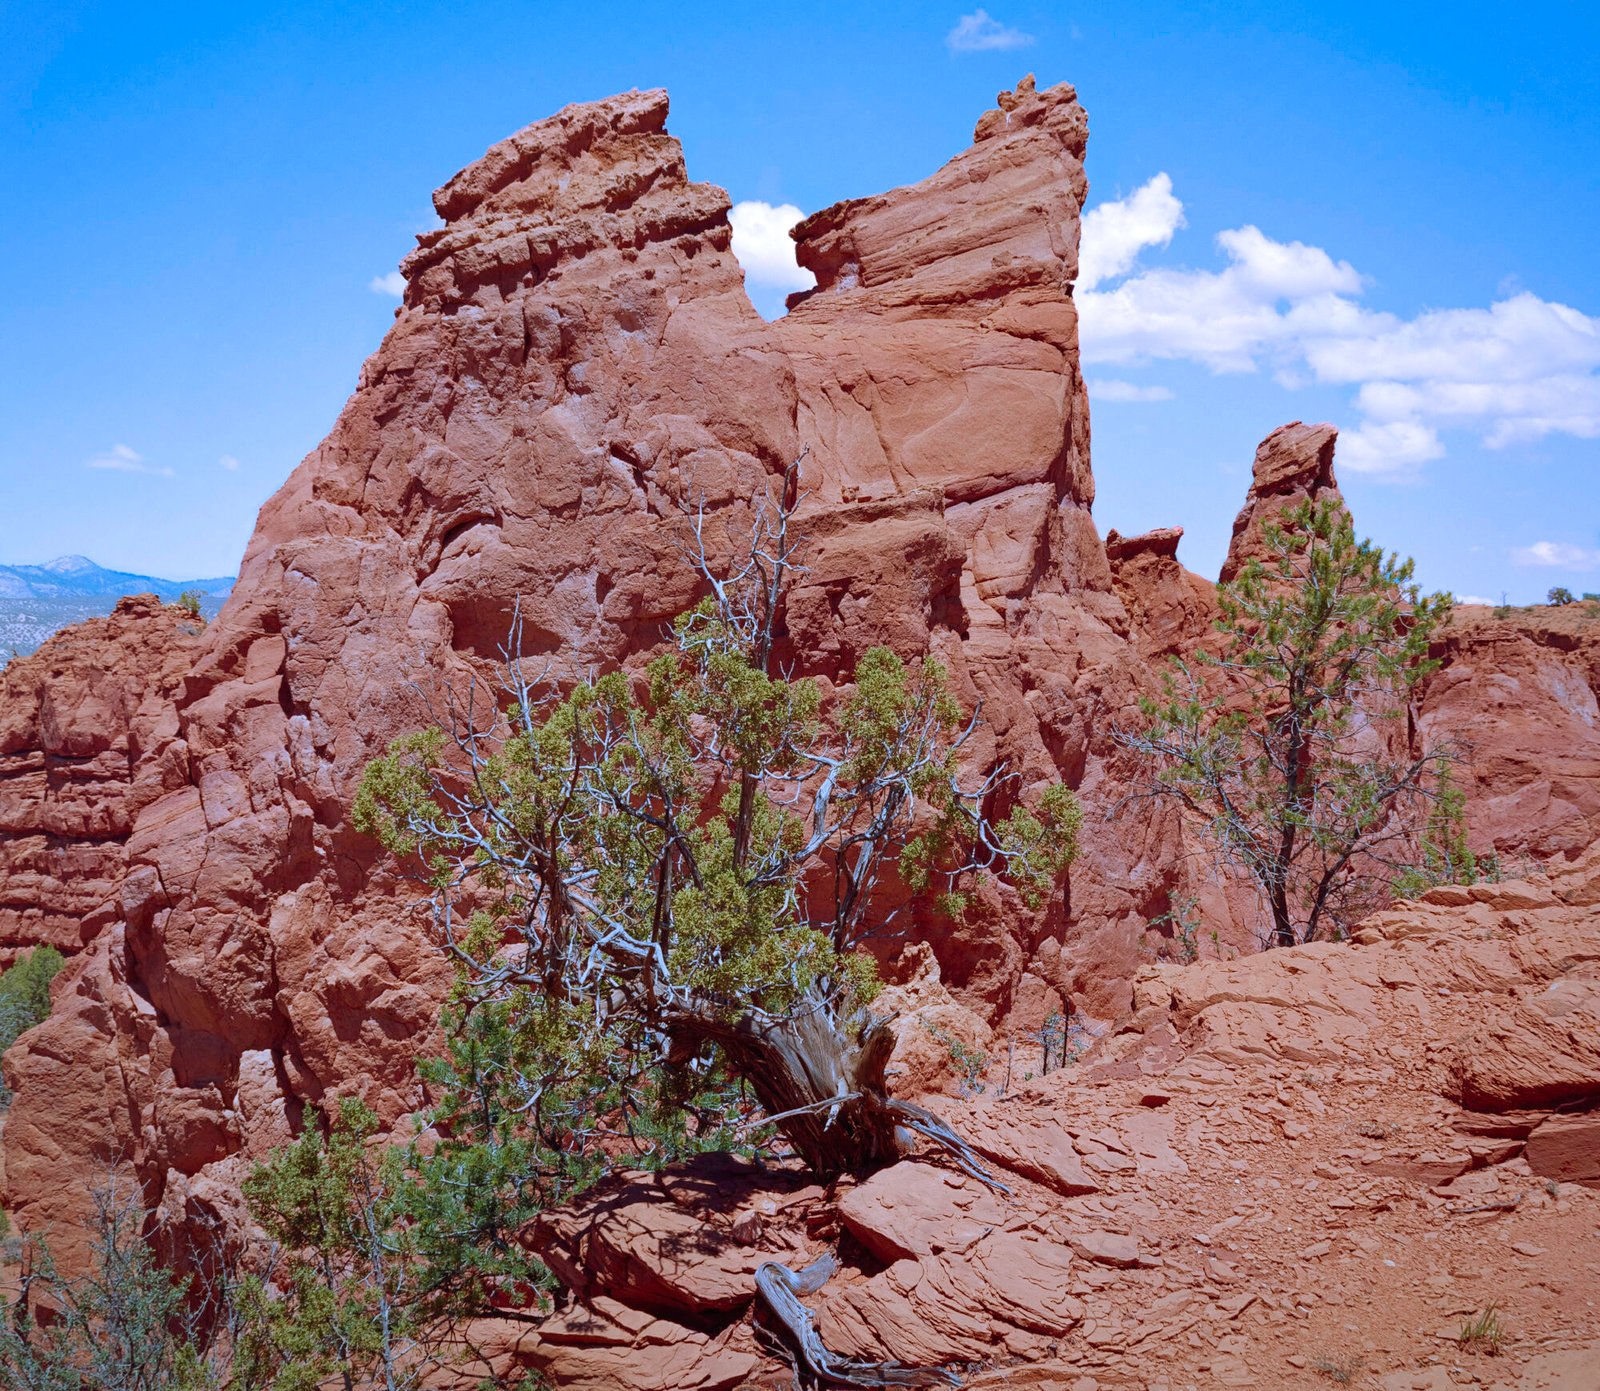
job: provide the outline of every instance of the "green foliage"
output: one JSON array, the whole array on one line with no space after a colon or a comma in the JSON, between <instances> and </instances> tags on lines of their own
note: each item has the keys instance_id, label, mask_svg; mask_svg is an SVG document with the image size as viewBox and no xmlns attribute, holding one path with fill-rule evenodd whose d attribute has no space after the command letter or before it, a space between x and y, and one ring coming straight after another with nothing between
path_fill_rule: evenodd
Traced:
<instances>
[{"instance_id":1,"label":"green foliage","mask_svg":"<svg viewBox=\"0 0 1600 1391\"><path fill-rule=\"evenodd\" d=\"M414 1233L406 1220L408 1193L405 1150L374 1142L378 1120L362 1102L340 1101L325 1137L316 1126L257 1166L242 1187L252 1216L281 1249L270 1287L254 1275L242 1281L237 1295L240 1323L233 1370L238 1386L276 1391L312 1391L336 1376L347 1386L377 1384L391 1391L419 1384L422 1371L415 1334L428 1309L419 1297L420 1261Z\"/></svg>"},{"instance_id":2,"label":"green foliage","mask_svg":"<svg viewBox=\"0 0 1600 1391\"><path fill-rule=\"evenodd\" d=\"M1201 925L1198 913L1198 898L1193 895L1186 895L1171 901L1168 911L1150 920L1150 927L1158 931L1167 929L1173 951L1178 961L1188 964L1197 960L1199 955L1198 939Z\"/></svg>"},{"instance_id":3,"label":"green foliage","mask_svg":"<svg viewBox=\"0 0 1600 1391\"><path fill-rule=\"evenodd\" d=\"M1160 698L1140 702L1149 728L1136 734L1118 730L1118 741L1152 758L1154 793L1176 800L1203 828L1222 856L1247 870L1265 897L1276 946L1344 931L1350 920L1373 903L1395 871L1397 848L1415 835L1435 794L1432 781L1445 760L1443 750L1411 751L1403 724L1411 692L1437 665L1428 648L1452 611L1447 594L1422 595L1412 579L1414 565L1356 538L1348 512L1337 501L1305 502L1262 529L1266 560L1253 560L1218 590L1220 651L1203 655L1198 671L1176 661Z\"/></svg>"},{"instance_id":4,"label":"green foliage","mask_svg":"<svg viewBox=\"0 0 1600 1391\"><path fill-rule=\"evenodd\" d=\"M981 1079L989 1064L990 1058L982 1050L972 1046L940 1025L925 1020L924 1026L929 1034L946 1049L959 1077L963 1096L980 1094L986 1089Z\"/></svg>"},{"instance_id":5,"label":"green foliage","mask_svg":"<svg viewBox=\"0 0 1600 1391\"><path fill-rule=\"evenodd\" d=\"M78 1281L61 1278L44 1240L29 1240L22 1253L21 1291L14 1307L0 1299L0 1384L12 1391L216 1391L224 1384L204 1331L204 1322L190 1300L188 1280L176 1280L158 1264L142 1233L148 1215L127 1194L128 1183L118 1180L96 1193L96 1217L90 1232L91 1270ZM56 1311L47 1320L35 1317L40 1303Z\"/></svg>"},{"instance_id":6,"label":"green foliage","mask_svg":"<svg viewBox=\"0 0 1600 1391\"><path fill-rule=\"evenodd\" d=\"M200 619L202 614L202 603L204 596L203 591L196 589L191 589L181 592L176 604L195 619Z\"/></svg>"},{"instance_id":7,"label":"green foliage","mask_svg":"<svg viewBox=\"0 0 1600 1391\"><path fill-rule=\"evenodd\" d=\"M1547 603L1552 606L1564 606L1576 602L1573 593L1567 587L1557 586L1550 589L1547 595Z\"/></svg>"},{"instance_id":8,"label":"green foliage","mask_svg":"<svg viewBox=\"0 0 1600 1391\"><path fill-rule=\"evenodd\" d=\"M430 891L438 942L458 971L457 1052L435 1080L444 1094L464 1097L446 1132L461 1124L493 1143L508 1202L536 1206L577 1190L620 1156L635 1164L704 1143L763 1106L809 1162L838 1168L834 1142L877 1157L893 1147L887 1109L854 1101L882 1085L867 1007L879 988L872 956L861 948L925 901L959 913L976 878L996 873L1038 903L1074 856L1082 814L1068 788L1041 788L1024 806L1000 771L971 786L963 782L961 752L970 731L943 665L872 648L836 688L775 672L772 658L790 552L788 507L759 514L749 557L731 577L697 562L709 596L672 624L668 649L643 668L570 683L528 682L515 661L492 729L465 718L397 740L367 771L354 806L353 823L396 855ZM820 1078L849 1078L852 1096L838 1103ZM999 799L1009 815L991 824L982 808Z\"/></svg>"},{"instance_id":9,"label":"green foliage","mask_svg":"<svg viewBox=\"0 0 1600 1391\"><path fill-rule=\"evenodd\" d=\"M1465 1350L1480 1352L1492 1356L1500 1355L1507 1337L1505 1326L1495 1304L1491 1303L1477 1315L1463 1322L1457 1337L1458 1344Z\"/></svg>"},{"instance_id":10,"label":"green foliage","mask_svg":"<svg viewBox=\"0 0 1600 1391\"><path fill-rule=\"evenodd\" d=\"M1491 852L1480 857L1468 846L1465 813L1465 795L1455 783L1447 764L1440 769L1435 784L1435 793L1419 843L1416 862L1401 869L1392 882L1392 892L1396 898L1415 898L1430 888L1442 884L1469 885L1480 882L1498 882L1502 876L1498 856Z\"/></svg>"},{"instance_id":11,"label":"green foliage","mask_svg":"<svg viewBox=\"0 0 1600 1391\"><path fill-rule=\"evenodd\" d=\"M0 1056L8 1049L22 1033L48 1018L51 1009L50 984L64 964L64 956L54 947L42 945L19 957L11 967L0 973ZM11 1095L0 1082L0 1106L8 1103Z\"/></svg>"}]
</instances>

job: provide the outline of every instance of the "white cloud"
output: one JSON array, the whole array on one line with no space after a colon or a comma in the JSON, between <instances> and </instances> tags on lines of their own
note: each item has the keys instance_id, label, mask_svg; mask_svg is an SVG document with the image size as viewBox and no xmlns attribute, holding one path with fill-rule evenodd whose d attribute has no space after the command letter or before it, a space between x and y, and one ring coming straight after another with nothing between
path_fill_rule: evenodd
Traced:
<instances>
[{"instance_id":1,"label":"white cloud","mask_svg":"<svg viewBox=\"0 0 1600 1391\"><path fill-rule=\"evenodd\" d=\"M241 466L239 459L231 454L224 454L218 459L218 463L221 468L230 472L237 472Z\"/></svg>"},{"instance_id":2,"label":"white cloud","mask_svg":"<svg viewBox=\"0 0 1600 1391\"><path fill-rule=\"evenodd\" d=\"M1127 199L1099 204L1084 215L1077 284L1078 291L1092 290L1100 281L1125 274L1131 270L1141 249L1153 246L1167 247L1176 229L1185 225L1182 203L1173 196L1170 176L1161 171Z\"/></svg>"},{"instance_id":3,"label":"white cloud","mask_svg":"<svg viewBox=\"0 0 1600 1391\"><path fill-rule=\"evenodd\" d=\"M1013 27L1004 25L990 16L985 9L980 8L969 14L963 15L945 38L945 44L951 51L956 53L1012 50L1032 45L1034 37Z\"/></svg>"},{"instance_id":4,"label":"white cloud","mask_svg":"<svg viewBox=\"0 0 1600 1391\"><path fill-rule=\"evenodd\" d=\"M795 245L788 233L805 215L793 204L774 205L754 199L734 204L729 215L732 228L732 249L750 285L787 292L811 289L816 284L814 274L797 265Z\"/></svg>"},{"instance_id":5,"label":"white cloud","mask_svg":"<svg viewBox=\"0 0 1600 1391\"><path fill-rule=\"evenodd\" d=\"M1565 542L1539 541L1529 546L1512 550L1512 560L1519 565L1582 571L1600 569L1600 549L1592 549Z\"/></svg>"},{"instance_id":6,"label":"white cloud","mask_svg":"<svg viewBox=\"0 0 1600 1391\"><path fill-rule=\"evenodd\" d=\"M1434 428L1411 420L1400 420L1378 423L1367 420L1353 430L1341 432L1337 446L1337 458L1340 465L1354 472L1398 474L1414 472L1421 464L1444 456L1445 450Z\"/></svg>"},{"instance_id":7,"label":"white cloud","mask_svg":"<svg viewBox=\"0 0 1600 1391\"><path fill-rule=\"evenodd\" d=\"M110 450L96 455L85 461L85 466L92 469L145 474L170 477L175 474L171 467L152 465L145 458L126 444L117 443Z\"/></svg>"},{"instance_id":8,"label":"white cloud","mask_svg":"<svg viewBox=\"0 0 1600 1391\"><path fill-rule=\"evenodd\" d=\"M1452 596L1457 604L1465 605L1492 606L1494 601L1485 597L1466 594L1456 594Z\"/></svg>"},{"instance_id":9,"label":"white cloud","mask_svg":"<svg viewBox=\"0 0 1600 1391\"><path fill-rule=\"evenodd\" d=\"M1196 361L1216 372L1269 372L1287 390L1315 384L1353 387L1358 423L1340 438L1339 461L1357 471L1403 475L1446 453L1441 430L1470 429L1491 449L1557 434L1600 439L1600 319L1520 290L1484 308L1428 310L1408 319L1363 305L1366 281L1356 268L1312 244L1277 241L1252 225L1223 231L1214 240L1226 264L1218 271L1180 267L1135 268L1141 250L1168 245L1183 222L1183 208L1163 173L1125 199L1099 205L1085 214L1078 295L1084 362L1126 365L1161 359Z\"/></svg>"},{"instance_id":10,"label":"white cloud","mask_svg":"<svg viewBox=\"0 0 1600 1391\"><path fill-rule=\"evenodd\" d=\"M1141 385L1123 380L1110 379L1088 381L1089 394L1092 400L1111 402L1157 402L1173 400L1173 393L1169 388L1159 385Z\"/></svg>"},{"instance_id":11,"label":"white cloud","mask_svg":"<svg viewBox=\"0 0 1600 1391\"><path fill-rule=\"evenodd\" d=\"M406 286L406 280L399 270L394 270L385 275L373 277L369 284L369 288L372 292L396 298L403 298Z\"/></svg>"}]
</instances>

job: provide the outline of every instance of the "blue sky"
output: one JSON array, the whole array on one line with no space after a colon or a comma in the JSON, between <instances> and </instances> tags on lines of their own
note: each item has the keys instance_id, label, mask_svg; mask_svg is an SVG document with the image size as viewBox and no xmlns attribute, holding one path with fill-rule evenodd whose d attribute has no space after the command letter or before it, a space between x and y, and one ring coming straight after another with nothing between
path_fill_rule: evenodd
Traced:
<instances>
[{"instance_id":1,"label":"blue sky","mask_svg":"<svg viewBox=\"0 0 1600 1391\"><path fill-rule=\"evenodd\" d=\"M1341 473L1361 530L1417 558L1424 583L1465 594L1532 602L1554 584L1600 592L1600 63L1600 18L1586 5L1013 4L731 7L475 3L180 5L0 3L0 264L0 562L34 562L77 551L113 567L184 578L233 570L262 502L326 432L392 317L394 301L378 287L432 219L429 192L492 142L570 101L665 84L692 176L726 186L761 246L759 205L809 210L920 178L967 144L976 116L1024 72L1075 83L1090 113L1091 275L1081 286L1101 529L1184 524L1184 561L1214 574L1260 437L1288 419L1330 419L1342 426ZM772 313L783 269L764 262L752 295Z\"/></svg>"}]
</instances>

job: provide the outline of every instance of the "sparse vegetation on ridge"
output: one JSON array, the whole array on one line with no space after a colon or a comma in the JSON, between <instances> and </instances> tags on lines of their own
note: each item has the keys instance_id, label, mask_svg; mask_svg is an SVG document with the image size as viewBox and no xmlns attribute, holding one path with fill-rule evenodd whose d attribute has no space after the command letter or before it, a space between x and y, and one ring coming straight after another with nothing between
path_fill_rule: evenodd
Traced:
<instances>
[{"instance_id":1,"label":"sparse vegetation on ridge","mask_svg":"<svg viewBox=\"0 0 1600 1391\"><path fill-rule=\"evenodd\" d=\"M1267 559L1251 559L1234 579L1218 586L1220 651L1202 651L1193 664L1175 658L1161 698L1142 698L1145 728L1116 730L1117 741L1148 758L1153 770L1145 794L1174 801L1203 833L1219 858L1244 870L1258 889L1270 919L1270 946L1343 935L1412 860L1449 762L1449 749L1432 743L1413 751L1402 726L1413 690L1437 665L1428 646L1452 613L1449 595L1423 595L1412 580L1413 565L1357 537L1342 501L1305 502L1262 528Z\"/></svg>"},{"instance_id":2,"label":"sparse vegetation on ridge","mask_svg":"<svg viewBox=\"0 0 1600 1391\"><path fill-rule=\"evenodd\" d=\"M0 1056L25 1032L48 1018L51 1008L50 985L65 963L65 959L57 949L48 945L42 945L22 955L7 969L0 973ZM11 1095L0 1080L0 1108L10 1103Z\"/></svg>"}]
</instances>

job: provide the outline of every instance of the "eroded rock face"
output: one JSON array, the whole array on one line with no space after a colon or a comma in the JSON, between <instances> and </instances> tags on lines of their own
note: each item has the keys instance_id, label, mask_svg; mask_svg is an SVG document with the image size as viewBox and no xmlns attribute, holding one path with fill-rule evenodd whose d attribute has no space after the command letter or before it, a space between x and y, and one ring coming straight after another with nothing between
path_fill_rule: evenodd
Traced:
<instances>
[{"instance_id":1,"label":"eroded rock face","mask_svg":"<svg viewBox=\"0 0 1600 1391\"><path fill-rule=\"evenodd\" d=\"M187 781L187 760L173 704L200 644L199 625L183 610L147 596L122 600L110 616L77 625L0 671L0 965L24 949L46 942L72 955L115 917L114 902L127 865L126 843L135 820L153 801Z\"/></svg>"},{"instance_id":2,"label":"eroded rock face","mask_svg":"<svg viewBox=\"0 0 1600 1391\"><path fill-rule=\"evenodd\" d=\"M1576 858L1600 838L1600 623L1585 604L1568 608L1522 611L1507 619L1495 619L1489 610L1467 610L1459 615L1435 651L1444 664L1424 688L1419 726L1426 735L1450 741L1459 748L1458 776L1467 795L1467 815L1475 850L1495 850L1508 861Z\"/></svg>"},{"instance_id":3,"label":"eroded rock face","mask_svg":"<svg viewBox=\"0 0 1600 1391\"><path fill-rule=\"evenodd\" d=\"M1265 558L1261 526L1278 518L1282 513L1308 501L1337 500L1340 496L1333 468L1337 431L1332 425L1295 422L1273 431L1259 446L1253 464L1251 484L1244 505L1234 523L1229 549L1219 579L1231 581L1251 558Z\"/></svg>"}]
</instances>

